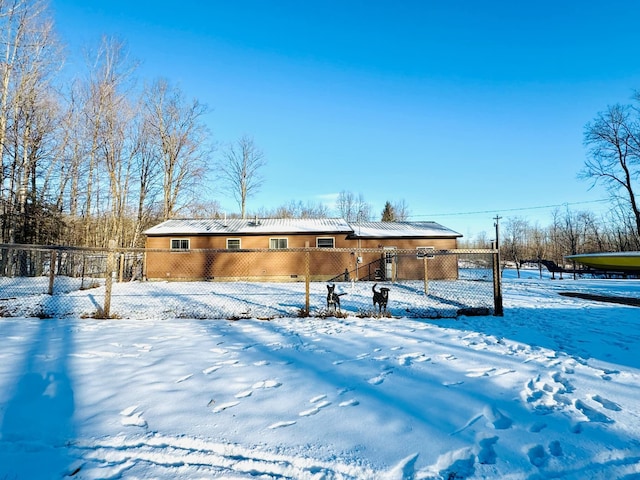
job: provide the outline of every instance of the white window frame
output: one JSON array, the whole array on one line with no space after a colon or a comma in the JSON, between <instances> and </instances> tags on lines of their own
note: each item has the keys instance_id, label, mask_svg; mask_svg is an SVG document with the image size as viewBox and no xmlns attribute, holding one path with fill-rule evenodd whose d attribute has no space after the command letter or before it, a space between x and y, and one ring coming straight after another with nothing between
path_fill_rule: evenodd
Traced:
<instances>
[{"instance_id":1,"label":"white window frame","mask_svg":"<svg viewBox=\"0 0 640 480\"><path fill-rule=\"evenodd\" d=\"M178 238L174 238L170 239L170 249L173 251L182 252L190 250L190 239ZM174 242L179 242L179 246L174 246ZM186 247L185 249L182 245L186 242Z\"/></svg>"},{"instance_id":2,"label":"white window frame","mask_svg":"<svg viewBox=\"0 0 640 480\"><path fill-rule=\"evenodd\" d=\"M242 248L241 243L241 238L227 238L226 241L226 248L229 250L235 250L240 249ZM234 242L232 241L237 241L237 247L230 247L230 242Z\"/></svg>"},{"instance_id":3,"label":"white window frame","mask_svg":"<svg viewBox=\"0 0 640 480\"><path fill-rule=\"evenodd\" d=\"M316 248L335 248L335 237L316 237ZM330 246L322 245L322 246L319 244L321 240L328 240L332 241Z\"/></svg>"},{"instance_id":4,"label":"white window frame","mask_svg":"<svg viewBox=\"0 0 640 480\"><path fill-rule=\"evenodd\" d=\"M288 247L288 238L286 237L273 237L269 239L269 249L287 249ZM284 241L285 245L284 247L280 246L280 241ZM277 243L275 247L273 241L277 241Z\"/></svg>"}]
</instances>

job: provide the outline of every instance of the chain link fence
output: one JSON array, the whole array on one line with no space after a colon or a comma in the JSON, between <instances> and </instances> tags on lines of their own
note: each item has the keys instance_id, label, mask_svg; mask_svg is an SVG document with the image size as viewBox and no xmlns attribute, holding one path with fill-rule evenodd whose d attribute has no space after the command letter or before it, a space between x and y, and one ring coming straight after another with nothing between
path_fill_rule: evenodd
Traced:
<instances>
[{"instance_id":1,"label":"chain link fence","mask_svg":"<svg viewBox=\"0 0 640 480\"><path fill-rule=\"evenodd\" d=\"M222 318L229 319L252 318L267 319L296 316L328 317L332 316L442 318L464 315L502 315L498 256L495 250L370 249L366 250L323 248L251 250L201 250L101 249L33 246L0 244L0 316L123 318ZM387 289L387 299L380 297L382 289ZM329 286L337 296L329 296Z\"/></svg>"}]
</instances>

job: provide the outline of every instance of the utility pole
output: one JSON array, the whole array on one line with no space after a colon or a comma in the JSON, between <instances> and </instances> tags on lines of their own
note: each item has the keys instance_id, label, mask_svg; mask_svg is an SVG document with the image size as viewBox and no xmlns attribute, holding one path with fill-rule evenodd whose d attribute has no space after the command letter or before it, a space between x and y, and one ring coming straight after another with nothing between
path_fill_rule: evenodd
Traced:
<instances>
[{"instance_id":1,"label":"utility pole","mask_svg":"<svg viewBox=\"0 0 640 480\"><path fill-rule=\"evenodd\" d=\"M503 316L503 307L501 285L501 268L500 263L499 224L500 216L496 215L494 224L496 233L495 237L494 246L495 252L493 256L494 260L493 272L494 288L494 316Z\"/></svg>"}]
</instances>

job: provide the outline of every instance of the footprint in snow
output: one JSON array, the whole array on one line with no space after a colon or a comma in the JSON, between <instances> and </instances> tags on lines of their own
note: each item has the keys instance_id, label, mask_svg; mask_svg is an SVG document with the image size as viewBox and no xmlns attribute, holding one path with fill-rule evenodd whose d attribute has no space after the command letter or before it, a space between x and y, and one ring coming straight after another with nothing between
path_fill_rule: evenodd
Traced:
<instances>
[{"instance_id":1,"label":"footprint in snow","mask_svg":"<svg viewBox=\"0 0 640 480\"><path fill-rule=\"evenodd\" d=\"M613 423L615 422L604 414L589 406L580 400L576 400L574 404L575 408L580 411L583 415L587 417L589 421L599 423Z\"/></svg>"},{"instance_id":2,"label":"footprint in snow","mask_svg":"<svg viewBox=\"0 0 640 480\"><path fill-rule=\"evenodd\" d=\"M563 393L570 393L574 391L574 388L570 381L562 376L560 372L556 372L551 376L554 381L561 385L564 389Z\"/></svg>"},{"instance_id":3,"label":"footprint in snow","mask_svg":"<svg viewBox=\"0 0 640 480\"><path fill-rule=\"evenodd\" d=\"M368 380L368 383L372 385L379 385L383 383L386 376L390 374L391 373L390 369L389 371L386 371L382 372L378 375Z\"/></svg>"},{"instance_id":4,"label":"footprint in snow","mask_svg":"<svg viewBox=\"0 0 640 480\"><path fill-rule=\"evenodd\" d=\"M246 398L252 395L253 391L254 390L249 389L238 393L233 396L236 398Z\"/></svg>"},{"instance_id":5,"label":"footprint in snow","mask_svg":"<svg viewBox=\"0 0 640 480\"><path fill-rule=\"evenodd\" d=\"M483 414L488 421L492 424L495 429L507 429L511 427L513 423L513 421L494 406L487 405L483 410Z\"/></svg>"},{"instance_id":6,"label":"footprint in snow","mask_svg":"<svg viewBox=\"0 0 640 480\"><path fill-rule=\"evenodd\" d=\"M593 400L599 403L605 408L612 411L621 411L621 407L616 403L600 396L601 395L596 395L592 397Z\"/></svg>"},{"instance_id":7,"label":"footprint in snow","mask_svg":"<svg viewBox=\"0 0 640 480\"><path fill-rule=\"evenodd\" d=\"M446 381L441 384L446 387L462 385L465 382L461 381Z\"/></svg>"},{"instance_id":8,"label":"footprint in snow","mask_svg":"<svg viewBox=\"0 0 640 480\"><path fill-rule=\"evenodd\" d=\"M269 429L276 429L290 426L296 424L296 421L280 421L282 422L277 422L267 427Z\"/></svg>"},{"instance_id":9,"label":"footprint in snow","mask_svg":"<svg viewBox=\"0 0 640 480\"><path fill-rule=\"evenodd\" d=\"M487 376L491 373L495 371L496 369L492 367L483 367L485 368L480 368L468 369L466 374L465 375L465 376L473 378Z\"/></svg>"},{"instance_id":10,"label":"footprint in snow","mask_svg":"<svg viewBox=\"0 0 640 480\"><path fill-rule=\"evenodd\" d=\"M231 401L233 402L229 402L221 404L213 408L212 411L214 413L218 413L223 411L229 408L231 408L238 405L241 402L235 401Z\"/></svg>"},{"instance_id":11,"label":"footprint in snow","mask_svg":"<svg viewBox=\"0 0 640 480\"><path fill-rule=\"evenodd\" d=\"M122 425L127 426L147 427L147 422L142 416L142 412L136 412L138 405L132 406L125 409L120 412Z\"/></svg>"},{"instance_id":12,"label":"footprint in snow","mask_svg":"<svg viewBox=\"0 0 640 480\"><path fill-rule=\"evenodd\" d=\"M355 406L359 405L359 401L355 399L349 399L349 400L339 403L339 407L342 407Z\"/></svg>"},{"instance_id":13,"label":"footprint in snow","mask_svg":"<svg viewBox=\"0 0 640 480\"><path fill-rule=\"evenodd\" d=\"M496 464L497 455L494 446L498 442L499 437L495 436L483 438L479 442L479 450L477 456L479 463L484 464Z\"/></svg>"},{"instance_id":14,"label":"footprint in snow","mask_svg":"<svg viewBox=\"0 0 640 480\"><path fill-rule=\"evenodd\" d=\"M311 408L303 411L299 413L299 416L309 416L317 414L323 408L332 405L330 401L326 400L327 395L320 395L313 398L308 401L315 405Z\"/></svg>"},{"instance_id":15,"label":"footprint in snow","mask_svg":"<svg viewBox=\"0 0 640 480\"><path fill-rule=\"evenodd\" d=\"M551 441L549 445L549 450L551 454L552 455L556 457L563 456L563 453L561 445L559 441L555 440L556 441Z\"/></svg>"},{"instance_id":16,"label":"footprint in snow","mask_svg":"<svg viewBox=\"0 0 640 480\"><path fill-rule=\"evenodd\" d=\"M228 350L224 348L213 348L209 350L212 352L221 355L228 353Z\"/></svg>"},{"instance_id":17,"label":"footprint in snow","mask_svg":"<svg viewBox=\"0 0 640 480\"><path fill-rule=\"evenodd\" d=\"M544 448L542 445L537 445L532 447L531 447L527 453L527 455L531 464L537 467L542 467L548 462L548 457Z\"/></svg>"},{"instance_id":18,"label":"footprint in snow","mask_svg":"<svg viewBox=\"0 0 640 480\"><path fill-rule=\"evenodd\" d=\"M189 379L193 376L193 374L189 374L182 377L177 380L176 379L176 383L180 383L185 381Z\"/></svg>"},{"instance_id":19,"label":"footprint in snow","mask_svg":"<svg viewBox=\"0 0 640 480\"><path fill-rule=\"evenodd\" d=\"M529 429L530 432L534 433L538 433L548 426L547 425L547 424L543 422L535 422Z\"/></svg>"},{"instance_id":20,"label":"footprint in snow","mask_svg":"<svg viewBox=\"0 0 640 480\"><path fill-rule=\"evenodd\" d=\"M443 354L439 355L439 357L445 360L454 361L452 360L457 360L457 356L456 358L453 354Z\"/></svg>"},{"instance_id":21,"label":"footprint in snow","mask_svg":"<svg viewBox=\"0 0 640 480\"><path fill-rule=\"evenodd\" d=\"M262 381L255 383L252 387L253 390L258 389L277 388L283 385L279 382L275 380L264 380L266 381Z\"/></svg>"},{"instance_id":22,"label":"footprint in snow","mask_svg":"<svg viewBox=\"0 0 640 480\"><path fill-rule=\"evenodd\" d=\"M432 359L424 354L424 353L417 352L413 353L409 353L398 356L398 363L403 366L408 366L415 362L426 362Z\"/></svg>"},{"instance_id":23,"label":"footprint in snow","mask_svg":"<svg viewBox=\"0 0 640 480\"><path fill-rule=\"evenodd\" d=\"M223 366L220 365L214 365L203 370L203 372L206 376L207 375L214 372L218 370Z\"/></svg>"},{"instance_id":24,"label":"footprint in snow","mask_svg":"<svg viewBox=\"0 0 640 480\"><path fill-rule=\"evenodd\" d=\"M313 408L306 410L303 411L299 413L299 416L311 416L316 414L319 413L320 409L316 407L313 407Z\"/></svg>"}]
</instances>

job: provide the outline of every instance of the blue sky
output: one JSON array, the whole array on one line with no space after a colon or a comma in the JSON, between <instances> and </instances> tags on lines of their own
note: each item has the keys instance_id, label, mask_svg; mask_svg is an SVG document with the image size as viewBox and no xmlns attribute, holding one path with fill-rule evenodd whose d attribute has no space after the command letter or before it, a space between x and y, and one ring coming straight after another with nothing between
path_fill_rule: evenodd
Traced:
<instances>
[{"instance_id":1,"label":"blue sky","mask_svg":"<svg viewBox=\"0 0 640 480\"><path fill-rule=\"evenodd\" d=\"M196 97L211 108L206 120L217 142L224 144L245 135L253 137L268 161L263 189L248 202L248 209L269 208L295 201L309 202L332 201L341 190L361 194L378 215L386 201L406 201L414 220L434 220L469 237L484 231L493 234L493 217L523 217L547 227L554 208L605 211L605 190L576 179L585 159L583 127L610 104L630 102L633 91L640 88L640 62L636 51L640 41L640 2L628 1L402 1L185 0L178 2L135 0L50 0L60 39L67 45L71 70L84 48L98 45L102 34L117 36L127 42L131 56L141 62L139 77L151 80L162 76L178 84L189 97ZM227 211L240 211L234 201L219 194L214 196Z\"/></svg>"}]
</instances>

